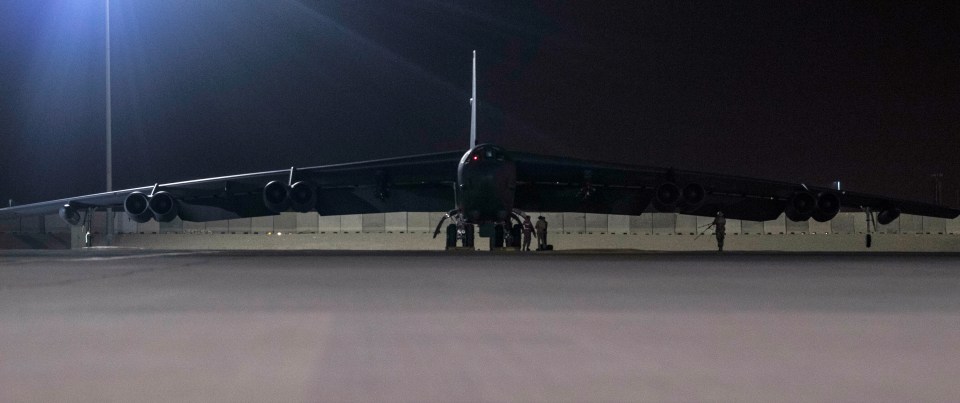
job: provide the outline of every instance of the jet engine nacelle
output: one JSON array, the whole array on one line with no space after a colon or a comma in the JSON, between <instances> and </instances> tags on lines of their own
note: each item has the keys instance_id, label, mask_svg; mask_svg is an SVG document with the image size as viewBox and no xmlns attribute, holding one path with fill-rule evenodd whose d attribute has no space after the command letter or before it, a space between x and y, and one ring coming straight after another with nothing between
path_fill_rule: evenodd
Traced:
<instances>
[{"instance_id":1,"label":"jet engine nacelle","mask_svg":"<svg viewBox=\"0 0 960 403\"><path fill-rule=\"evenodd\" d=\"M139 223L147 223L153 215L153 213L150 209L150 200L148 196L141 192L136 191L129 194L125 199L123 205L125 211L130 219Z\"/></svg>"},{"instance_id":2,"label":"jet engine nacelle","mask_svg":"<svg viewBox=\"0 0 960 403\"><path fill-rule=\"evenodd\" d=\"M675 212L679 206L685 209L690 209L698 207L704 202L706 195L705 189L701 185L694 183L689 183L681 189L677 184L670 182L665 182L657 186L653 200L653 204L656 210L660 212Z\"/></svg>"},{"instance_id":3,"label":"jet engine nacelle","mask_svg":"<svg viewBox=\"0 0 960 403\"><path fill-rule=\"evenodd\" d=\"M824 222L829 221L835 217L839 212L841 207L839 198L835 193L829 192L822 192L817 197L816 204L816 208L812 216L812 218L819 222Z\"/></svg>"},{"instance_id":4,"label":"jet engine nacelle","mask_svg":"<svg viewBox=\"0 0 960 403\"><path fill-rule=\"evenodd\" d=\"M816 205L817 201L812 194L805 192L796 192L788 200L784 212L788 219L792 221L806 221L813 215L816 210Z\"/></svg>"},{"instance_id":5,"label":"jet engine nacelle","mask_svg":"<svg viewBox=\"0 0 960 403\"><path fill-rule=\"evenodd\" d=\"M681 190L681 204L684 208L693 209L700 206L704 201L706 197L706 192L702 185L695 183L689 183Z\"/></svg>"},{"instance_id":6,"label":"jet engine nacelle","mask_svg":"<svg viewBox=\"0 0 960 403\"><path fill-rule=\"evenodd\" d=\"M898 218L901 213L899 208L891 208L882 210L876 217L878 223L882 225L888 225L897 218Z\"/></svg>"},{"instance_id":7,"label":"jet engine nacelle","mask_svg":"<svg viewBox=\"0 0 960 403\"><path fill-rule=\"evenodd\" d=\"M271 211L278 214L287 211L290 206L290 189L285 183L278 181L271 181L263 188L263 200L266 207Z\"/></svg>"},{"instance_id":8,"label":"jet engine nacelle","mask_svg":"<svg viewBox=\"0 0 960 403\"><path fill-rule=\"evenodd\" d=\"M316 207L317 197L316 187L312 183L301 181L293 184L290 188L289 194L290 208L297 212L305 213L311 211Z\"/></svg>"},{"instance_id":9,"label":"jet engine nacelle","mask_svg":"<svg viewBox=\"0 0 960 403\"><path fill-rule=\"evenodd\" d=\"M177 217L179 213L179 205L175 197L169 193L164 191L158 191L149 200L148 206L154 218L159 222L167 222L171 221Z\"/></svg>"},{"instance_id":10,"label":"jet engine nacelle","mask_svg":"<svg viewBox=\"0 0 960 403\"><path fill-rule=\"evenodd\" d=\"M681 190L677 185L671 182L665 182L656 187L653 203L655 209L660 212L672 212L676 210L677 204L680 200L681 196Z\"/></svg>"},{"instance_id":11,"label":"jet engine nacelle","mask_svg":"<svg viewBox=\"0 0 960 403\"><path fill-rule=\"evenodd\" d=\"M63 205L59 210L58 214L61 219L70 225L75 226L80 224L81 217L77 209L72 207L68 205Z\"/></svg>"}]
</instances>

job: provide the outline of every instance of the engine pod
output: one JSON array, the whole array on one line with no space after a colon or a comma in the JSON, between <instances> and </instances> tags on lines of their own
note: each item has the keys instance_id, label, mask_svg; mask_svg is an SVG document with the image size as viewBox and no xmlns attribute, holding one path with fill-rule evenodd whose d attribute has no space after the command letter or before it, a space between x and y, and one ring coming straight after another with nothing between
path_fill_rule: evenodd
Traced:
<instances>
[{"instance_id":1,"label":"engine pod","mask_svg":"<svg viewBox=\"0 0 960 403\"><path fill-rule=\"evenodd\" d=\"M129 194L124 200L123 206L125 211L130 219L139 223L145 223L149 221L153 215L149 207L149 197L138 190Z\"/></svg>"},{"instance_id":2,"label":"engine pod","mask_svg":"<svg viewBox=\"0 0 960 403\"><path fill-rule=\"evenodd\" d=\"M681 194L683 206L688 209L692 209L700 206L705 201L706 193L704 187L696 183L690 183L683 187Z\"/></svg>"},{"instance_id":3,"label":"engine pod","mask_svg":"<svg viewBox=\"0 0 960 403\"><path fill-rule=\"evenodd\" d=\"M59 210L58 214L61 219L70 225L75 226L80 224L81 217L77 209L72 207L68 205L63 205Z\"/></svg>"},{"instance_id":4,"label":"engine pod","mask_svg":"<svg viewBox=\"0 0 960 403\"><path fill-rule=\"evenodd\" d=\"M877 222L881 225L887 225L889 224L900 216L901 212L900 208L889 208L881 211L877 216Z\"/></svg>"},{"instance_id":5,"label":"engine pod","mask_svg":"<svg viewBox=\"0 0 960 403\"><path fill-rule=\"evenodd\" d=\"M839 213L841 205L839 197L835 193L829 192L822 192L817 196L816 207L812 215L813 219L819 222L824 222L829 221L835 217Z\"/></svg>"},{"instance_id":6,"label":"engine pod","mask_svg":"<svg viewBox=\"0 0 960 403\"><path fill-rule=\"evenodd\" d=\"M290 189L285 183L278 181L271 181L264 186L263 193L263 201L265 206L271 211L278 214L287 211L290 206L290 197L289 199Z\"/></svg>"},{"instance_id":7,"label":"engine pod","mask_svg":"<svg viewBox=\"0 0 960 403\"><path fill-rule=\"evenodd\" d=\"M659 185L656 189L653 201L653 204L656 210L660 212L674 212L681 197L681 192L679 188L676 184L670 182L666 182Z\"/></svg>"},{"instance_id":8,"label":"engine pod","mask_svg":"<svg viewBox=\"0 0 960 403\"><path fill-rule=\"evenodd\" d=\"M290 206L291 209L297 212L305 213L314 209L316 205L317 197L316 187L312 183L301 181L293 184L290 188L289 194Z\"/></svg>"},{"instance_id":9,"label":"engine pod","mask_svg":"<svg viewBox=\"0 0 960 403\"><path fill-rule=\"evenodd\" d=\"M816 208L816 200L813 195L807 192L797 192L788 199L784 212L785 214L790 220L795 222L808 220L812 215Z\"/></svg>"},{"instance_id":10,"label":"engine pod","mask_svg":"<svg viewBox=\"0 0 960 403\"><path fill-rule=\"evenodd\" d=\"M158 191L149 199L149 207L153 214L153 217L159 222L167 222L171 221L177 217L179 213L179 205L175 197L169 193L164 191Z\"/></svg>"}]
</instances>

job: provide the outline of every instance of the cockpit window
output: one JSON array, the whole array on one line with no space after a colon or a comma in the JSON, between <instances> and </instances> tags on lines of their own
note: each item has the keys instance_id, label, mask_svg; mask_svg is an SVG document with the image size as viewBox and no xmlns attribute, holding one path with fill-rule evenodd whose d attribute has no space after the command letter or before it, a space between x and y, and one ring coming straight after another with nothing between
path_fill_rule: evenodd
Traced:
<instances>
[{"instance_id":1,"label":"cockpit window","mask_svg":"<svg viewBox=\"0 0 960 403\"><path fill-rule=\"evenodd\" d=\"M484 159L488 159L503 160L504 158L503 153L499 149L495 148L487 148L482 150L478 151L478 153L482 152Z\"/></svg>"},{"instance_id":2,"label":"cockpit window","mask_svg":"<svg viewBox=\"0 0 960 403\"><path fill-rule=\"evenodd\" d=\"M507 159L506 154L502 150L497 147L478 147L468 156L465 162L471 162L489 160L503 161Z\"/></svg>"}]
</instances>

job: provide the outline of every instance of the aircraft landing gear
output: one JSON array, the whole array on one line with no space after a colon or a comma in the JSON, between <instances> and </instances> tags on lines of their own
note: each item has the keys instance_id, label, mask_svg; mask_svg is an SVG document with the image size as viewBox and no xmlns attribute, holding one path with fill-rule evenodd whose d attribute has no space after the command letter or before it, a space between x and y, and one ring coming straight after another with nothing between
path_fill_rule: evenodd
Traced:
<instances>
[{"instance_id":1,"label":"aircraft landing gear","mask_svg":"<svg viewBox=\"0 0 960 403\"><path fill-rule=\"evenodd\" d=\"M440 234L443 223L450 217L452 223L447 226L446 233L446 241L445 245L446 249L457 248L458 240L464 248L474 248L474 225L464 222L461 214L456 210L452 210L443 217L438 224L434 234L434 239Z\"/></svg>"},{"instance_id":2,"label":"aircraft landing gear","mask_svg":"<svg viewBox=\"0 0 960 403\"><path fill-rule=\"evenodd\" d=\"M89 208L85 210L84 215L82 221L82 230L84 233L84 247L89 248L93 246L94 237L91 231L92 227L92 222L94 214L94 210Z\"/></svg>"},{"instance_id":3,"label":"aircraft landing gear","mask_svg":"<svg viewBox=\"0 0 960 403\"><path fill-rule=\"evenodd\" d=\"M465 224L461 226L463 230L462 242L464 247L470 248L474 248L474 239L475 233L473 224Z\"/></svg>"},{"instance_id":4,"label":"aircraft landing gear","mask_svg":"<svg viewBox=\"0 0 960 403\"><path fill-rule=\"evenodd\" d=\"M869 207L864 207L866 208L862 208L866 214L866 227L865 244L866 248L871 248L872 244L872 234L870 233L877 231L879 227L878 227L874 213Z\"/></svg>"},{"instance_id":5,"label":"aircraft landing gear","mask_svg":"<svg viewBox=\"0 0 960 403\"><path fill-rule=\"evenodd\" d=\"M493 250L503 248L504 244L504 228L503 224L496 224L494 227L494 231L490 238L490 249Z\"/></svg>"},{"instance_id":6,"label":"aircraft landing gear","mask_svg":"<svg viewBox=\"0 0 960 403\"><path fill-rule=\"evenodd\" d=\"M457 243L457 224L448 224L446 232L446 243L445 247L448 249L455 248Z\"/></svg>"},{"instance_id":7,"label":"aircraft landing gear","mask_svg":"<svg viewBox=\"0 0 960 403\"><path fill-rule=\"evenodd\" d=\"M522 241L522 226L519 222L514 224L510 229L510 240L509 245L510 247L520 249Z\"/></svg>"},{"instance_id":8,"label":"aircraft landing gear","mask_svg":"<svg viewBox=\"0 0 960 403\"><path fill-rule=\"evenodd\" d=\"M520 249L522 240L522 232L521 217L527 217L525 213L515 209L510 215L506 221L494 224L485 224L481 230L481 236L490 238L490 250L504 249L505 246ZM439 235L447 218L452 221L446 228L445 247L449 249L458 247L458 242L464 248L475 248L475 225L467 223L459 210L454 209L445 214L437 225L434 235L434 239Z\"/></svg>"}]
</instances>

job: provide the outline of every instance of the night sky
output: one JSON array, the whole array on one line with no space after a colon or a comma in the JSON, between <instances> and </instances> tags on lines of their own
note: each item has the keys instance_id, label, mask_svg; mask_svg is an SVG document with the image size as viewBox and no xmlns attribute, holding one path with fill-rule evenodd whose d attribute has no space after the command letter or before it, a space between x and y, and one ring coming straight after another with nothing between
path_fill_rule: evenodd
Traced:
<instances>
[{"instance_id":1,"label":"night sky","mask_svg":"<svg viewBox=\"0 0 960 403\"><path fill-rule=\"evenodd\" d=\"M410 0L111 0L114 189L272 169L466 149L469 139L470 57L473 49L478 51L478 139L511 149L581 158L726 173L821 185L840 179L847 189L933 202L935 172L944 172L944 203L956 206L960 167L960 7L941 2L619 2L509 1L485 2ZM105 191L105 80L104 5L102 0L4 0L0 6L0 200L24 203Z\"/></svg>"}]
</instances>

